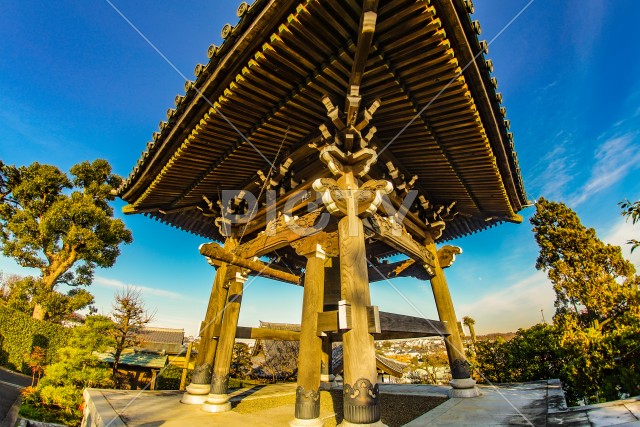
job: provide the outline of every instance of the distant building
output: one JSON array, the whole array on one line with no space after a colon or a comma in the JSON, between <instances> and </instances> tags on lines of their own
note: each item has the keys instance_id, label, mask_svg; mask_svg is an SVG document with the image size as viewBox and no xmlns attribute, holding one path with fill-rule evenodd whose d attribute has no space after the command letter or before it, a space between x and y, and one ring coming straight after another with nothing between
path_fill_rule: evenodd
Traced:
<instances>
[{"instance_id":1,"label":"distant building","mask_svg":"<svg viewBox=\"0 0 640 427\"><path fill-rule=\"evenodd\" d=\"M167 355L178 355L184 353L184 329L163 328L151 327L147 327L142 329L138 336L140 340L140 344L135 348L138 350L148 352L163 353Z\"/></svg>"}]
</instances>

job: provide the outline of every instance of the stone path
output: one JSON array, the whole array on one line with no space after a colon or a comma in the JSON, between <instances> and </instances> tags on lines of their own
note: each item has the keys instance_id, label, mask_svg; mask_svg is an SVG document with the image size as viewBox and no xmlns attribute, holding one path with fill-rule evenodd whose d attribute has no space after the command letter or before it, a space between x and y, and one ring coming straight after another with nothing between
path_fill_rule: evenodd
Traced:
<instances>
[{"instance_id":1,"label":"stone path","mask_svg":"<svg viewBox=\"0 0 640 427\"><path fill-rule=\"evenodd\" d=\"M600 427L616 425L621 427L640 426L640 397L632 399L585 407L567 408L558 379L528 383L502 384L495 387L480 386L481 397L466 399L450 399L429 412L408 423L405 427L440 426L587 426ZM199 405L184 405L179 402L181 391L131 391L90 389L84 392L89 401L93 418L101 420L94 425L114 427L160 426L167 427L189 426L196 427L224 426L231 427L252 425L252 427L287 426L293 415L293 406L287 405L270 408L251 414L243 414L233 411L225 413L212 414L202 411ZM266 399L295 394L296 384L278 384L238 390L233 393L232 402ZM381 384L380 389L383 394L446 396L450 388L446 386L396 384ZM332 417L329 413L321 413L321 417Z\"/></svg>"},{"instance_id":2,"label":"stone path","mask_svg":"<svg viewBox=\"0 0 640 427\"><path fill-rule=\"evenodd\" d=\"M3 368L0 368L0 427L13 427L17 414L20 392L25 386L31 385L31 378L27 376L7 370Z\"/></svg>"}]
</instances>

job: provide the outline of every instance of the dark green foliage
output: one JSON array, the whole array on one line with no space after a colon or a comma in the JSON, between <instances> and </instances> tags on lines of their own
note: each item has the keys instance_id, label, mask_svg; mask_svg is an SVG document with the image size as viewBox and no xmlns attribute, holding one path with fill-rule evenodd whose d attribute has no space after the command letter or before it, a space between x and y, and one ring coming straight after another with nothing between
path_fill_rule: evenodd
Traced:
<instances>
[{"instance_id":1,"label":"dark green foliage","mask_svg":"<svg viewBox=\"0 0 640 427\"><path fill-rule=\"evenodd\" d=\"M179 390L181 380L183 371L183 368L175 365L169 365L161 371L157 381L156 390ZM185 384L189 384L194 370L188 370L187 373Z\"/></svg>"},{"instance_id":2,"label":"dark green foliage","mask_svg":"<svg viewBox=\"0 0 640 427\"><path fill-rule=\"evenodd\" d=\"M31 373L26 363L25 356L30 354L34 346L45 348L47 361L51 363L59 349L67 345L71 330L60 325L31 318L29 315L16 311L0 304L0 365L29 374Z\"/></svg>"},{"instance_id":3,"label":"dark green foliage","mask_svg":"<svg viewBox=\"0 0 640 427\"><path fill-rule=\"evenodd\" d=\"M32 416L41 415L45 418L53 417L64 421L65 425L76 426L80 425L82 414L83 390L88 387L99 388L108 388L114 385L110 367L102 362L91 353L95 351L103 351L114 343L108 332L114 327L112 320L104 316L88 316L84 325L73 328L69 341L69 345L59 349L55 363L46 367L44 375L36 387L27 388L23 393L24 410L32 412Z\"/></svg>"},{"instance_id":4,"label":"dark green foliage","mask_svg":"<svg viewBox=\"0 0 640 427\"><path fill-rule=\"evenodd\" d=\"M40 269L41 276L32 280L29 285L22 287L33 311L33 317L42 319L87 306L93 302L91 295L79 286L86 286L91 284L95 267L112 267L120 253L119 244L132 242L131 233L120 219L113 219L113 210L108 203L116 198L110 191L119 186L123 179L111 173L111 166L104 160L97 160L92 163L83 162L71 167L71 178L54 166L35 163L23 167L8 166L0 161L0 247L5 256L13 258L22 266ZM72 290L64 295L56 288L62 284L70 285Z\"/></svg>"},{"instance_id":5,"label":"dark green foliage","mask_svg":"<svg viewBox=\"0 0 640 427\"><path fill-rule=\"evenodd\" d=\"M595 230L584 227L575 213L563 204L540 199L536 205L536 213L531 220L540 251L536 267L547 272L556 293L556 311L553 325L540 324L518 332L511 341L482 342L477 344L477 366L489 381L527 381L555 377L561 379L569 404L594 403L640 394L640 308L639 281L632 264L623 258L619 247L605 244L597 238Z\"/></svg>"}]
</instances>

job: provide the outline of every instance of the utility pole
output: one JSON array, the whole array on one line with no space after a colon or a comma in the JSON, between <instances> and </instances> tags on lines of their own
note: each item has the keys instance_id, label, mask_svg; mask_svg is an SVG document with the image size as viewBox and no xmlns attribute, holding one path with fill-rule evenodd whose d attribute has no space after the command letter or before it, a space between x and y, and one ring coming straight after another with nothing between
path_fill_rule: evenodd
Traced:
<instances>
[{"instance_id":1,"label":"utility pole","mask_svg":"<svg viewBox=\"0 0 640 427\"><path fill-rule=\"evenodd\" d=\"M545 321L544 313L543 309L539 310L541 311L542 319L542 323L545 323L546 325L546 319Z\"/></svg>"}]
</instances>

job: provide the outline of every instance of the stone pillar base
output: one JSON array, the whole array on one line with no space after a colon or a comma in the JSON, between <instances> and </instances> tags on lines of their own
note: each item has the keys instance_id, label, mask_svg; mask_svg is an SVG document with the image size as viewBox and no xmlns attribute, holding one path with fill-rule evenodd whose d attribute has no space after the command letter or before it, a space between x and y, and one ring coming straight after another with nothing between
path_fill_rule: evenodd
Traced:
<instances>
[{"instance_id":1,"label":"stone pillar base","mask_svg":"<svg viewBox=\"0 0 640 427\"><path fill-rule=\"evenodd\" d=\"M206 398L205 402L201 408L204 411L212 413L225 412L231 410L231 404L229 401L230 396L227 394L209 394Z\"/></svg>"},{"instance_id":2,"label":"stone pillar base","mask_svg":"<svg viewBox=\"0 0 640 427\"><path fill-rule=\"evenodd\" d=\"M188 393L184 393L179 401L184 404L197 405L203 404L206 400L206 394L202 395L196 395Z\"/></svg>"},{"instance_id":3,"label":"stone pillar base","mask_svg":"<svg viewBox=\"0 0 640 427\"><path fill-rule=\"evenodd\" d=\"M335 377L333 374L321 374L320 378L321 382L330 382L334 381Z\"/></svg>"},{"instance_id":4,"label":"stone pillar base","mask_svg":"<svg viewBox=\"0 0 640 427\"><path fill-rule=\"evenodd\" d=\"M344 419L342 423L337 426L340 427L387 427L387 425L383 424L381 420L377 421L378 422L372 423L360 424L352 423Z\"/></svg>"},{"instance_id":5,"label":"stone pillar base","mask_svg":"<svg viewBox=\"0 0 640 427\"><path fill-rule=\"evenodd\" d=\"M230 402L228 402L220 404L214 404L209 402L205 402L202 406L201 409L206 412L213 413L217 413L230 411L232 408L232 406Z\"/></svg>"},{"instance_id":6,"label":"stone pillar base","mask_svg":"<svg viewBox=\"0 0 640 427\"><path fill-rule=\"evenodd\" d=\"M210 384L195 384L191 383L186 388L186 393L182 394L181 403L190 404L201 404L205 402L207 395L210 391Z\"/></svg>"},{"instance_id":7,"label":"stone pillar base","mask_svg":"<svg viewBox=\"0 0 640 427\"><path fill-rule=\"evenodd\" d=\"M323 420L319 418L309 419L300 419L296 418L289 422L289 426L292 427L322 427L324 426L324 422Z\"/></svg>"},{"instance_id":8,"label":"stone pillar base","mask_svg":"<svg viewBox=\"0 0 640 427\"><path fill-rule=\"evenodd\" d=\"M464 378L462 379L453 379L450 383L453 389L449 391L449 398L469 398L481 396L478 389L475 385L476 381L471 378Z\"/></svg>"}]
</instances>

